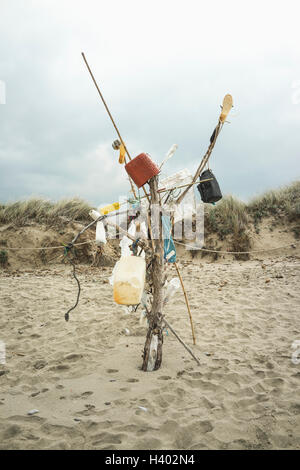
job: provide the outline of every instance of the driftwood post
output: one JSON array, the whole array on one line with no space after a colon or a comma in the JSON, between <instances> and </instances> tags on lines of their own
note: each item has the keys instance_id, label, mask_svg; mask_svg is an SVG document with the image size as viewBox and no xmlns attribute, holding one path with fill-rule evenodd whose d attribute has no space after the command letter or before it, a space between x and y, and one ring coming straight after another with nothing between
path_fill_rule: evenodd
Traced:
<instances>
[{"instance_id":1,"label":"driftwood post","mask_svg":"<svg viewBox=\"0 0 300 470\"><path fill-rule=\"evenodd\" d=\"M151 312L148 313L148 320L149 324L144 349L142 371L152 371L160 368L162 361L163 329L163 320L162 313L164 296L163 292L164 278L164 254L162 233L161 226L161 215L159 203L158 184L158 180L156 176L149 180L151 199L152 216L154 210L155 219L155 223L152 229L154 250L152 253L152 293L153 295Z\"/></svg>"}]
</instances>

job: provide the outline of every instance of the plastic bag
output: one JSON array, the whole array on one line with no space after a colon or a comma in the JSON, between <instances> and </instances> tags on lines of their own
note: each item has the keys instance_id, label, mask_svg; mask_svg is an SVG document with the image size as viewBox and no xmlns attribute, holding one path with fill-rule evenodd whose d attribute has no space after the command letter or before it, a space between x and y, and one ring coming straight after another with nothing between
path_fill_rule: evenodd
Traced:
<instances>
[{"instance_id":1,"label":"plastic bag","mask_svg":"<svg viewBox=\"0 0 300 470\"><path fill-rule=\"evenodd\" d=\"M187 193L183 201L178 205L172 203L172 201L168 202L166 205L169 211L174 212L174 223L178 222L182 220L186 217L192 217L196 213L195 204L195 197L193 187ZM191 183L193 179L192 175L187 168L180 171L164 179L159 182L159 189L164 188L169 189ZM185 191L186 187L180 189Z\"/></svg>"},{"instance_id":2,"label":"plastic bag","mask_svg":"<svg viewBox=\"0 0 300 470\"><path fill-rule=\"evenodd\" d=\"M102 221L98 221L96 225L96 242L98 245L102 243L102 244L106 244L106 235L104 225ZM94 210L90 210L89 214L93 220L97 220L101 215L98 211Z\"/></svg>"},{"instance_id":3,"label":"plastic bag","mask_svg":"<svg viewBox=\"0 0 300 470\"><path fill-rule=\"evenodd\" d=\"M170 217L165 215L162 215L162 226L164 245L164 258L167 262L171 262L172 263L176 262L176 250L175 245L172 238L171 233L172 228L171 227Z\"/></svg>"},{"instance_id":4,"label":"plastic bag","mask_svg":"<svg viewBox=\"0 0 300 470\"><path fill-rule=\"evenodd\" d=\"M133 241L125 235L124 235L121 240L119 245L121 249L121 257L125 256L129 256L133 254L132 253L129 247L132 245ZM128 232L132 237L135 237L136 235L136 226L133 220L129 225Z\"/></svg>"},{"instance_id":5,"label":"plastic bag","mask_svg":"<svg viewBox=\"0 0 300 470\"><path fill-rule=\"evenodd\" d=\"M97 245L102 244L106 244L106 238L105 229L103 224L102 221L98 221L96 225L96 241Z\"/></svg>"},{"instance_id":6,"label":"plastic bag","mask_svg":"<svg viewBox=\"0 0 300 470\"><path fill-rule=\"evenodd\" d=\"M168 282L167 280L165 286L165 290L164 305L173 297L179 288L180 286L180 282L179 278L175 277L177 278L173 278Z\"/></svg>"}]
</instances>

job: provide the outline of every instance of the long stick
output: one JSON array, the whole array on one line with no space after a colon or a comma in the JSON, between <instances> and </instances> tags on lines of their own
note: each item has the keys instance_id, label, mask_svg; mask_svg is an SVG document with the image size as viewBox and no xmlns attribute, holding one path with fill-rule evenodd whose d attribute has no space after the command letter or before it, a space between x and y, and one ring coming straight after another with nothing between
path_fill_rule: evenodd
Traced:
<instances>
[{"instance_id":1,"label":"long stick","mask_svg":"<svg viewBox=\"0 0 300 470\"><path fill-rule=\"evenodd\" d=\"M223 122L219 120L214 132L215 132L214 138L212 142L210 144L203 158L202 159L200 164L194 176L192 181L186 189L178 198L176 201L176 204L179 204L183 199L189 190L195 183L204 167L208 161L216 142L218 136L223 126Z\"/></svg>"},{"instance_id":2,"label":"long stick","mask_svg":"<svg viewBox=\"0 0 300 470\"><path fill-rule=\"evenodd\" d=\"M118 128L116 125L114 120L106 103L103 96L95 79L87 61L84 53L82 51L82 56L84 60L89 72L96 87L102 101L110 118L115 129L124 147L129 159L131 160L131 157L121 136Z\"/></svg>"},{"instance_id":3,"label":"long stick","mask_svg":"<svg viewBox=\"0 0 300 470\"><path fill-rule=\"evenodd\" d=\"M165 318L164 316L163 321L165 324L170 330L178 340L195 360L196 361L199 366L200 364L200 363L198 359L196 357L191 350L178 335Z\"/></svg>"},{"instance_id":4,"label":"long stick","mask_svg":"<svg viewBox=\"0 0 300 470\"><path fill-rule=\"evenodd\" d=\"M196 342L194 328L192 316L188 300L186 292L184 286L183 282L178 266L176 262L174 264L179 278L184 295L187 307L191 325L193 339L193 343L195 346Z\"/></svg>"},{"instance_id":5,"label":"long stick","mask_svg":"<svg viewBox=\"0 0 300 470\"><path fill-rule=\"evenodd\" d=\"M84 60L90 74L98 92L103 103L109 116L116 131L119 137L121 142L123 145L128 156L129 160L131 160L131 157L125 144L121 136L118 128L114 120L106 103L98 85L95 79L87 61L84 53L82 51L82 56ZM132 192L136 200L137 196L131 179L129 176L129 180L131 185Z\"/></svg>"},{"instance_id":6,"label":"long stick","mask_svg":"<svg viewBox=\"0 0 300 470\"><path fill-rule=\"evenodd\" d=\"M98 92L103 103L111 120L113 125L128 156L129 160L131 160L131 157L127 148L121 136L118 128L114 120L106 103L98 85L95 79L87 61L84 53L82 51L82 56L84 60L90 74ZM137 199L137 197L132 181L132 180L129 176L129 179L134 197ZM144 187L143 185L143 187L144 193L147 198L149 203L150 203L148 196Z\"/></svg>"}]
</instances>

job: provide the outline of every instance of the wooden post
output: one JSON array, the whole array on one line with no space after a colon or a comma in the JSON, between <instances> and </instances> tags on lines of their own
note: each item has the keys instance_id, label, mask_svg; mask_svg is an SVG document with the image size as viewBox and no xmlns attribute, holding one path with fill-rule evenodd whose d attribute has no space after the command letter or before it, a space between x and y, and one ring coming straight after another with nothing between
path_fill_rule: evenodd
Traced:
<instances>
[{"instance_id":1,"label":"wooden post","mask_svg":"<svg viewBox=\"0 0 300 470\"><path fill-rule=\"evenodd\" d=\"M144 349L142 369L144 371L152 371L160 368L162 361L163 329L163 318L162 314L164 295L163 289L164 281L164 254L162 233L161 226L161 213L159 209L158 217L156 221L156 229L153 233L154 239L153 238L154 249L152 256L152 293L153 295L151 311L148 315L148 320L149 324ZM157 210L159 207L158 180L156 176L149 180L152 209Z\"/></svg>"}]
</instances>

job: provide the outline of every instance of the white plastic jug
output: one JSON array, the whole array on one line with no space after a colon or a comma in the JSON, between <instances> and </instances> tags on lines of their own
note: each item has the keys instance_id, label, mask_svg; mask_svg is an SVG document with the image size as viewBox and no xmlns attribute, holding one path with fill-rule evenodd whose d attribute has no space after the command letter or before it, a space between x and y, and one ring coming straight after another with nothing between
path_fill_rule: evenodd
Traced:
<instances>
[{"instance_id":1,"label":"white plastic jug","mask_svg":"<svg viewBox=\"0 0 300 470\"><path fill-rule=\"evenodd\" d=\"M120 259L116 264L114 272L113 290L114 296L114 301L119 304L124 305L135 305L140 303L144 287L146 268L145 259L137 256L125 256L120 258Z\"/></svg>"}]
</instances>

